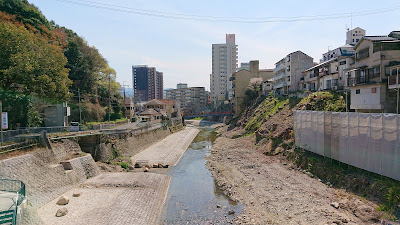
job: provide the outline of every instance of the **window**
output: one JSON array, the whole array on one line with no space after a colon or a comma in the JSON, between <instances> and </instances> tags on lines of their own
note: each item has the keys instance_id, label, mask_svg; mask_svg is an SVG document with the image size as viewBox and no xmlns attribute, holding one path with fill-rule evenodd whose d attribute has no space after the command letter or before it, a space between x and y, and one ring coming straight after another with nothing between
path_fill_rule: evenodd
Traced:
<instances>
[{"instance_id":1,"label":"window","mask_svg":"<svg viewBox=\"0 0 400 225\"><path fill-rule=\"evenodd\" d=\"M363 49L357 52L356 55L356 60L361 60L369 57L369 48L364 48L366 49Z\"/></svg>"},{"instance_id":2,"label":"window","mask_svg":"<svg viewBox=\"0 0 400 225\"><path fill-rule=\"evenodd\" d=\"M356 94L360 94L360 89L356 89Z\"/></svg>"},{"instance_id":3,"label":"window","mask_svg":"<svg viewBox=\"0 0 400 225\"><path fill-rule=\"evenodd\" d=\"M374 93L376 93L376 88L371 88L371 92Z\"/></svg>"},{"instance_id":4,"label":"window","mask_svg":"<svg viewBox=\"0 0 400 225\"><path fill-rule=\"evenodd\" d=\"M356 39L357 42L359 42L359 39Z\"/></svg>"},{"instance_id":5,"label":"window","mask_svg":"<svg viewBox=\"0 0 400 225\"><path fill-rule=\"evenodd\" d=\"M341 60L340 65L345 65L346 63L346 61L342 61Z\"/></svg>"}]
</instances>

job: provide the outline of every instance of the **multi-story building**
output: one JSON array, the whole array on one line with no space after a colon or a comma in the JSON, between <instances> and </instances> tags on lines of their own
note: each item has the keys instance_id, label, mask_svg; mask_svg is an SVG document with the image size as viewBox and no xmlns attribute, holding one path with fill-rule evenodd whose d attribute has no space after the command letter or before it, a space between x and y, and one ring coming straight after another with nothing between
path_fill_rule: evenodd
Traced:
<instances>
[{"instance_id":1,"label":"multi-story building","mask_svg":"<svg viewBox=\"0 0 400 225\"><path fill-rule=\"evenodd\" d=\"M237 71L244 70L250 70L250 63L241 63L239 69L238 67Z\"/></svg>"},{"instance_id":2,"label":"multi-story building","mask_svg":"<svg viewBox=\"0 0 400 225\"><path fill-rule=\"evenodd\" d=\"M177 89L186 88L189 86L185 83L178 83L177 85Z\"/></svg>"},{"instance_id":3,"label":"multi-story building","mask_svg":"<svg viewBox=\"0 0 400 225\"><path fill-rule=\"evenodd\" d=\"M253 60L255 61L250 61L249 68L249 70L244 69L237 72L233 73L231 79L233 86L234 96L233 100L234 106L235 115L236 114L240 113L244 106L244 101L246 96L245 94L246 90L249 85L249 82L251 78L262 78L263 80L264 81L273 78L274 74L272 69L268 69L260 70L259 67L259 61L257 60Z\"/></svg>"},{"instance_id":4,"label":"multi-story building","mask_svg":"<svg viewBox=\"0 0 400 225\"><path fill-rule=\"evenodd\" d=\"M359 112L396 112L396 91L392 89L388 89L388 77L395 66L400 64L400 31L395 31L386 36L364 36L354 48L355 50L355 60L354 65L347 69L347 76L349 88L351 92L351 103L350 108Z\"/></svg>"},{"instance_id":5,"label":"multi-story building","mask_svg":"<svg viewBox=\"0 0 400 225\"><path fill-rule=\"evenodd\" d=\"M235 34L226 34L226 44L212 44L212 72L210 76L210 83L211 99L214 104L220 103L233 98L232 84L229 80L233 73L237 71L238 55L238 48L235 42Z\"/></svg>"},{"instance_id":6,"label":"multi-story building","mask_svg":"<svg viewBox=\"0 0 400 225\"><path fill-rule=\"evenodd\" d=\"M274 89L277 93L282 95L286 95L290 92L295 92L299 90L299 86L301 79L303 76L303 72L307 69L313 66L313 58L304 53L300 51L296 51L287 55L287 56L279 61L275 64L274 75Z\"/></svg>"},{"instance_id":7,"label":"multi-story building","mask_svg":"<svg viewBox=\"0 0 400 225\"><path fill-rule=\"evenodd\" d=\"M177 84L177 89L167 90L166 93L166 99L171 100L179 101L183 110L188 110L197 112L205 107L207 103L207 95L204 87L186 87L181 85L181 84Z\"/></svg>"},{"instance_id":8,"label":"multi-story building","mask_svg":"<svg viewBox=\"0 0 400 225\"><path fill-rule=\"evenodd\" d=\"M149 67L146 65L140 65L138 66L132 66L132 73L134 92L134 98L135 102L140 102L147 101L151 99L163 99L163 73L156 71L156 67Z\"/></svg>"},{"instance_id":9,"label":"multi-story building","mask_svg":"<svg viewBox=\"0 0 400 225\"><path fill-rule=\"evenodd\" d=\"M163 72L156 71L156 86L155 91L156 89L155 98L158 99L163 99L164 97L164 93L163 88L164 90L163 79Z\"/></svg>"},{"instance_id":10,"label":"multi-story building","mask_svg":"<svg viewBox=\"0 0 400 225\"><path fill-rule=\"evenodd\" d=\"M303 77L300 81L300 90L307 91L339 90L341 90L347 87L345 72L353 62L354 51L353 46L347 44L343 46L335 49L323 54L321 61L321 63L305 70Z\"/></svg>"},{"instance_id":11,"label":"multi-story building","mask_svg":"<svg viewBox=\"0 0 400 225\"><path fill-rule=\"evenodd\" d=\"M357 44L362 38L362 37L366 35L366 31L363 29L359 27L357 27L351 30L348 30L346 34L346 44L352 45L353 46L357 45Z\"/></svg>"}]
</instances>

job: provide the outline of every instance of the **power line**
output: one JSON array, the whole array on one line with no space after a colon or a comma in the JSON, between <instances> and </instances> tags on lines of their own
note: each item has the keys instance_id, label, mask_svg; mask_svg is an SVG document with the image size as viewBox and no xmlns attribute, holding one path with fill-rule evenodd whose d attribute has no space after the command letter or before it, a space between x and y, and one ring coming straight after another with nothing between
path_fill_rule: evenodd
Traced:
<instances>
[{"instance_id":1,"label":"power line","mask_svg":"<svg viewBox=\"0 0 400 225\"><path fill-rule=\"evenodd\" d=\"M166 12L121 6L109 4L86 0L57 0L57 1L71 4L103 9L114 11L147 16L163 18L183 20L217 22L247 23L260 23L283 22L296 22L303 21L324 20L344 18L363 16L377 14L399 10L400 5L392 5L394 6L379 9L369 10L354 12L335 14L321 15L303 16L283 17L256 17L252 18L246 17L223 17L204 15L187 14L181 13Z\"/></svg>"}]
</instances>

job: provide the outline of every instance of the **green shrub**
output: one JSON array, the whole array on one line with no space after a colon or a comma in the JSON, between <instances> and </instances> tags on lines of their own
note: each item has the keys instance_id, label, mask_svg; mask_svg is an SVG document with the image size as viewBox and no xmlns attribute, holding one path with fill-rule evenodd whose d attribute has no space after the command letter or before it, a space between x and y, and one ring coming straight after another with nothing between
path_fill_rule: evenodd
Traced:
<instances>
[{"instance_id":1,"label":"green shrub","mask_svg":"<svg viewBox=\"0 0 400 225\"><path fill-rule=\"evenodd\" d=\"M127 169L128 169L128 164L125 162L121 162L120 164L122 168Z\"/></svg>"}]
</instances>

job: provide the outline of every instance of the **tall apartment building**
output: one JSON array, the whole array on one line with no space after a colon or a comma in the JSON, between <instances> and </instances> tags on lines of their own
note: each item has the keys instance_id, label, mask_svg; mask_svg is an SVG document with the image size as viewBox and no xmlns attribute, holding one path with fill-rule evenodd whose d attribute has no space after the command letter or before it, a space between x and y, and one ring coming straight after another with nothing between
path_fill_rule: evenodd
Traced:
<instances>
[{"instance_id":1,"label":"tall apartment building","mask_svg":"<svg viewBox=\"0 0 400 225\"><path fill-rule=\"evenodd\" d=\"M275 83L274 86L274 90L278 93L282 95L286 95L290 92L295 92L299 90L299 86L300 82L303 77L303 72L307 69L313 66L313 58L304 53L300 51L295 52L291 53L284 58L279 61L275 64L276 66L274 70L274 79Z\"/></svg>"},{"instance_id":2,"label":"tall apartment building","mask_svg":"<svg viewBox=\"0 0 400 225\"><path fill-rule=\"evenodd\" d=\"M366 31L363 29L359 27L357 27L351 30L348 30L346 34L346 44L348 44L354 46L360 41L362 37L366 35Z\"/></svg>"},{"instance_id":3,"label":"tall apartment building","mask_svg":"<svg viewBox=\"0 0 400 225\"><path fill-rule=\"evenodd\" d=\"M202 109L206 106L207 102L207 95L205 89L205 87L186 87L181 85L183 84L177 84L177 89L167 90L166 93L166 99L171 100L179 101L181 103L181 107L185 110L189 108L192 111L197 111Z\"/></svg>"},{"instance_id":4,"label":"tall apartment building","mask_svg":"<svg viewBox=\"0 0 400 225\"><path fill-rule=\"evenodd\" d=\"M140 102L147 101L153 99L163 99L163 73L156 71L156 67L149 67L146 65L139 65L137 66L132 66L132 73L134 92L134 96L135 102Z\"/></svg>"},{"instance_id":5,"label":"tall apartment building","mask_svg":"<svg viewBox=\"0 0 400 225\"><path fill-rule=\"evenodd\" d=\"M229 100L233 98L232 82L229 80L233 73L236 72L238 65L238 47L235 43L235 34L226 34L226 44L212 44L212 72L210 76L210 81L211 101L215 104Z\"/></svg>"},{"instance_id":6,"label":"tall apartment building","mask_svg":"<svg viewBox=\"0 0 400 225\"><path fill-rule=\"evenodd\" d=\"M156 71L156 99L162 99L164 98L163 83L163 72Z\"/></svg>"}]
</instances>

